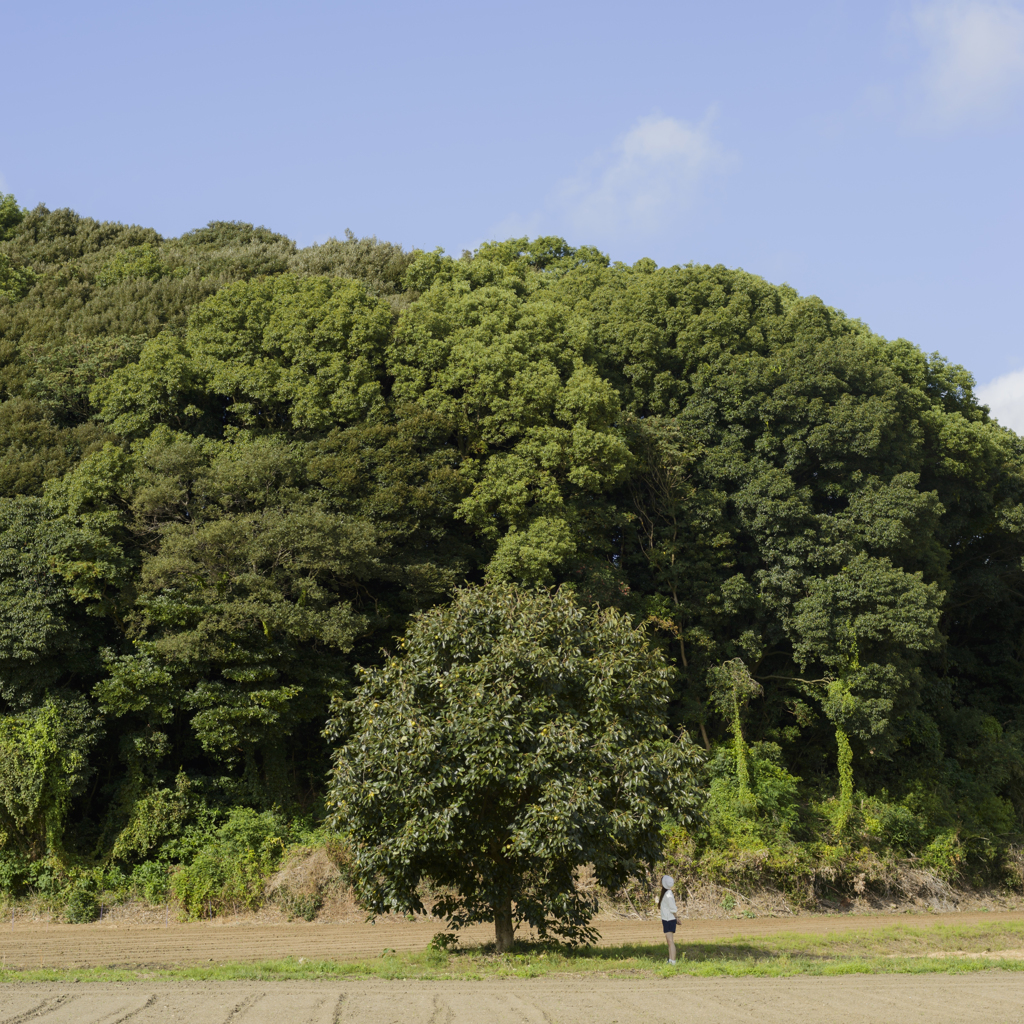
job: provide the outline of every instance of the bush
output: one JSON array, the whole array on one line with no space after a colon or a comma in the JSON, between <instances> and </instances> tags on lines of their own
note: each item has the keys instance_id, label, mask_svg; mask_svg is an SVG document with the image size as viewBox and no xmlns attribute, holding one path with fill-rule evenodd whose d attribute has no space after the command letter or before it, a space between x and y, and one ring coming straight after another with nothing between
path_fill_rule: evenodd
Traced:
<instances>
[{"instance_id":1,"label":"bush","mask_svg":"<svg viewBox=\"0 0 1024 1024\"><path fill-rule=\"evenodd\" d=\"M0 848L0 892L11 895L20 895L27 886L30 870L30 861L26 856L18 851Z\"/></svg>"},{"instance_id":2,"label":"bush","mask_svg":"<svg viewBox=\"0 0 1024 1024\"><path fill-rule=\"evenodd\" d=\"M53 856L48 856L41 859L28 863L25 875L25 889L46 896L57 896L66 885L66 871L60 862Z\"/></svg>"},{"instance_id":3,"label":"bush","mask_svg":"<svg viewBox=\"0 0 1024 1024\"><path fill-rule=\"evenodd\" d=\"M283 886L275 893L275 898L285 911L289 920L300 918L306 921L314 920L325 902L323 892L302 893L294 892L287 887Z\"/></svg>"},{"instance_id":4,"label":"bush","mask_svg":"<svg viewBox=\"0 0 1024 1024\"><path fill-rule=\"evenodd\" d=\"M924 842L925 834L925 826L921 819L906 807L898 804L884 806L879 816L879 835L892 849L904 852L919 849Z\"/></svg>"},{"instance_id":5,"label":"bush","mask_svg":"<svg viewBox=\"0 0 1024 1024\"><path fill-rule=\"evenodd\" d=\"M965 853L960 841L959 830L955 829L941 831L924 849L920 858L921 865L927 869L932 871L947 882L956 880L960 875Z\"/></svg>"},{"instance_id":6,"label":"bush","mask_svg":"<svg viewBox=\"0 0 1024 1024\"><path fill-rule=\"evenodd\" d=\"M129 877L129 882L132 892L151 904L163 903L167 898L170 892L170 873L167 865L156 862L146 862L136 866Z\"/></svg>"},{"instance_id":7,"label":"bush","mask_svg":"<svg viewBox=\"0 0 1024 1024\"><path fill-rule=\"evenodd\" d=\"M171 876L170 887L186 918L195 919L229 910L255 910L263 903L266 879L276 866L284 849L284 824L274 812L259 813L249 808L233 808L226 822L215 832L211 842L200 850L192 861Z\"/></svg>"},{"instance_id":8,"label":"bush","mask_svg":"<svg viewBox=\"0 0 1024 1024\"><path fill-rule=\"evenodd\" d=\"M65 902L63 916L68 923L88 923L97 919L100 915L100 907L94 879L88 876L81 876L71 886Z\"/></svg>"}]
</instances>

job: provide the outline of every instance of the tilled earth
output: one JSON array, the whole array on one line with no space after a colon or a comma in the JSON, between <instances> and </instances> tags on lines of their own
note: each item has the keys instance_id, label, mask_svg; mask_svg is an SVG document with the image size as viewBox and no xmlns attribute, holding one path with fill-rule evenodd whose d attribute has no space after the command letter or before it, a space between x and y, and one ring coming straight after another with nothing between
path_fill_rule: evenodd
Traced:
<instances>
[{"instance_id":1,"label":"tilled earth","mask_svg":"<svg viewBox=\"0 0 1024 1024\"><path fill-rule=\"evenodd\" d=\"M152 925L98 923L83 925L23 923L0 924L0 965L11 969L103 967L160 968L234 962L253 962L287 958L350 960L379 956L387 949L398 951L423 950L442 926L438 920L379 919L376 925L364 923L219 924L207 923ZM677 942L725 941L732 937L750 939L787 932L817 935L831 935L889 927L899 924L928 926L938 924L990 924L997 920L1024 921L1024 912L1002 913L857 916L819 915L733 920L688 920L680 922ZM662 943L659 920L596 920L603 946ZM493 940L493 927L482 925L460 931L460 942L467 946Z\"/></svg>"},{"instance_id":2,"label":"tilled earth","mask_svg":"<svg viewBox=\"0 0 1024 1024\"><path fill-rule=\"evenodd\" d=\"M352 980L261 982L173 982L144 979L146 969L293 958L349 960L378 956L385 950L422 950L439 927L438 922L389 919L370 924L263 924L70 925L0 924L0 963L9 968L126 967L140 970L143 980L127 983L17 983L0 985L0 1024L115 1024L186 1021L202 1024L333 1024L337 1022L453 1024L457 1022L575 1024L626 1024L630 1022L755 1022L759 1024L842 1021L902 1024L906 1022L1024 1022L1024 973L997 971L958 975L903 975L776 978L616 978L549 975L541 978L475 981ZM756 949L757 938L785 932L832 935L919 922L906 916L802 916L780 919L683 921L677 937L680 942L737 940L737 948ZM605 945L661 942L657 921L608 920L597 922ZM927 915L918 923L968 925L1024 918L1021 913ZM464 945L488 941L492 930L484 926L462 934Z\"/></svg>"},{"instance_id":3,"label":"tilled earth","mask_svg":"<svg viewBox=\"0 0 1024 1024\"><path fill-rule=\"evenodd\" d=\"M567 978L465 982L381 981L243 983L239 982L95 984L15 984L0 988L0 1024L166 1024L180 1021L192 1024L444 1024L648 1024L750 1022L758 1024L822 1024L835 1021L862 1024L971 1024L1017 1024L1024 1021L1024 975L987 972L965 976L925 975L712 979L676 978L639 981Z\"/></svg>"}]
</instances>

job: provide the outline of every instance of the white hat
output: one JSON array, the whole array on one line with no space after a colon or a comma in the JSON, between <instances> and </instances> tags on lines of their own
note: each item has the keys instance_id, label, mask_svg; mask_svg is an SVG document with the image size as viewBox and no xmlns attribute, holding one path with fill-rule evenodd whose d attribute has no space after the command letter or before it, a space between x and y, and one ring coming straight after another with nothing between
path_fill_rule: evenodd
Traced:
<instances>
[{"instance_id":1,"label":"white hat","mask_svg":"<svg viewBox=\"0 0 1024 1024\"><path fill-rule=\"evenodd\" d=\"M672 889L674 883L674 879L670 876L664 875L661 880L661 884L663 888L668 889Z\"/></svg>"}]
</instances>

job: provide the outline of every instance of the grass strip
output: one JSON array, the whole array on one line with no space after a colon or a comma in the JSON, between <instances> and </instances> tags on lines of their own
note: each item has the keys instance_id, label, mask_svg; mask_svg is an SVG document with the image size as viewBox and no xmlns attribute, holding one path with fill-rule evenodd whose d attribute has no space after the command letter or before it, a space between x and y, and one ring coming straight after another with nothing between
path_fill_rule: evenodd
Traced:
<instances>
[{"instance_id":1,"label":"grass strip","mask_svg":"<svg viewBox=\"0 0 1024 1024\"><path fill-rule=\"evenodd\" d=\"M994 958L978 959L879 958L811 959L784 956L762 959L729 959L678 962L675 967L651 957L602 962L542 963L525 956L518 962L509 959L496 963L460 964L455 970L444 964L436 967L416 962L412 953L406 957L398 955L375 961L350 962L285 960L169 968L97 968L0 970L0 983L58 983L186 981L322 981L364 979L442 981L539 978L558 975L569 977L599 976L604 978L751 977L833 976L859 974L962 974L994 970L1024 971L1024 961Z\"/></svg>"}]
</instances>

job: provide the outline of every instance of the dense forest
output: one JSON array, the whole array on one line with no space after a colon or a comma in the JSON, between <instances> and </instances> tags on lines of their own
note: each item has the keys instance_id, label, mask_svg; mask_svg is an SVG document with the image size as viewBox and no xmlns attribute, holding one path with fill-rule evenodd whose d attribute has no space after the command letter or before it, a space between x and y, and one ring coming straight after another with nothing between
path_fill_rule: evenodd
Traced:
<instances>
[{"instance_id":1,"label":"dense forest","mask_svg":"<svg viewBox=\"0 0 1024 1024\"><path fill-rule=\"evenodd\" d=\"M569 588L582 606L611 606L646 627L674 667L669 719L704 750L705 813L680 843L709 866L738 850L789 851L790 862L836 853L912 856L933 871L1012 879L1014 841L1024 830L1024 444L976 402L969 372L904 340L889 341L818 299L725 266L624 264L552 237L489 243L458 258L353 236L305 248L265 228L219 221L177 237L0 198L0 888L23 893L88 869L136 873L195 860L210 835L229 843L246 829L316 828L323 819L332 702L353 698L362 671L382 663L416 613L444 604L465 584Z\"/></svg>"}]
</instances>

